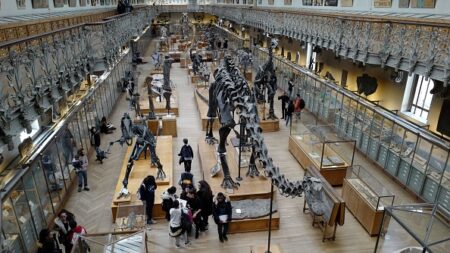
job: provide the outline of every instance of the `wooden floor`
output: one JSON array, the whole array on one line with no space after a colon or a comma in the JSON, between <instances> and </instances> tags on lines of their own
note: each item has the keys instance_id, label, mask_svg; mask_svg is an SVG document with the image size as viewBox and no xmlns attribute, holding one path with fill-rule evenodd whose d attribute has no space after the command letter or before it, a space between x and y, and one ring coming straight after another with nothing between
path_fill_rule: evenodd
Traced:
<instances>
[{"instance_id":1,"label":"wooden floor","mask_svg":"<svg viewBox=\"0 0 450 253\"><path fill-rule=\"evenodd\" d=\"M350 212L346 212L346 221L344 227L338 227L335 241L322 243L322 231L311 226L311 216L302 212L303 198L287 198L277 195L277 204L280 211L280 230L272 231L272 243L278 244L283 252L306 252L310 253L319 252L358 252L373 252L376 239L368 234ZM114 227L111 221L111 211L110 207L119 175L126 148L116 144L112 149L112 154L101 164L96 164L95 157L91 157L88 173L89 184L92 190L88 192L72 192L65 208L75 213L78 222L86 227L88 233L111 231ZM173 240L169 238L167 222L160 220L148 232L149 240L148 244L149 252L163 253L168 252L228 252L233 253L250 252L251 247L267 244L268 232L259 232L229 235L229 242L220 243L216 231L216 226L210 218L209 231L201 234L199 240L192 239L192 244L185 249L176 249ZM188 138L191 145L195 150L205 134L201 129L199 114L194 98L193 86L188 83L187 69L181 69L178 62L172 66L171 78L178 90L179 115L177 124L179 137L173 139L173 154L179 154L183 138ZM265 140L275 164L281 168L288 178L302 178L304 171L288 150L289 131L285 126L284 121L280 119L280 131L273 133L264 133ZM375 165L360 154L356 154L355 164L360 164L366 167L396 195L396 204L417 202L414 198L385 174ZM120 119L124 112L130 112L124 95L118 101L110 119L116 127L120 125ZM197 150L196 149L192 166L195 182L202 178L200 169ZM117 129L114 134L102 135L102 147L106 147L109 141L118 139L120 133ZM139 65L140 73L139 84L142 84L151 67L150 64ZM173 183L176 183L183 167L178 164L178 157L174 155L174 171ZM275 100L276 113L280 116L280 104ZM149 57L152 51L148 50L144 55L149 63ZM302 121L312 120L308 117L303 117Z\"/></svg>"}]
</instances>

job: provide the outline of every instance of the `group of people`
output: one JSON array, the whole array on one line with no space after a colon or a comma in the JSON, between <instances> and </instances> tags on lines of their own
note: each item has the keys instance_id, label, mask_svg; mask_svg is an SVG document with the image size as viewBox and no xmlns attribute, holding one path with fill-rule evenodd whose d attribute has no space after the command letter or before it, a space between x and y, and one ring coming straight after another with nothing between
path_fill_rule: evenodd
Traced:
<instances>
[{"instance_id":1,"label":"group of people","mask_svg":"<svg viewBox=\"0 0 450 253\"><path fill-rule=\"evenodd\" d=\"M165 213L165 217L169 224L169 235L174 238L176 247L181 247L181 240L184 239L185 246L190 244L189 236L194 232L194 238L199 238L201 232L208 230L209 222L209 216L213 216L215 222L218 228L219 240L222 242L227 241L228 224L232 218L232 208L229 198L223 193L219 192L214 196L210 186L206 181L202 180L198 182L197 189L194 185L194 177L191 171L191 166L194 155L192 148L188 143L188 139L183 139L183 145L179 153L180 159L179 164L184 163L184 171L181 175L178 183L181 187L182 191L179 197L176 193L178 188L172 186L162 193L161 197L162 201L162 208ZM138 191L138 198L143 201L146 211L148 225L156 223L153 219L152 214L157 186L154 176L148 175L143 181Z\"/></svg>"},{"instance_id":2,"label":"group of people","mask_svg":"<svg viewBox=\"0 0 450 253\"><path fill-rule=\"evenodd\" d=\"M279 96L277 100L281 100L281 104L282 118L280 119L285 119L287 127L290 122L292 125L292 116L294 116L295 114L296 120L300 120L301 116L301 112L305 105L305 103L303 99L301 99L300 94L296 94L296 97L293 99L291 99L292 89L293 91L293 85L291 81L289 81L289 93L284 91L283 95Z\"/></svg>"},{"instance_id":3,"label":"group of people","mask_svg":"<svg viewBox=\"0 0 450 253\"><path fill-rule=\"evenodd\" d=\"M232 218L232 208L229 198L223 193L219 192L214 196L209 185L206 181L202 180L198 182L198 190L193 185L189 185L184 188L179 198L176 194L176 187L173 186L163 193L161 197L163 201L163 209L166 213L166 218L169 223L169 235L175 238L175 244L177 248L181 247L181 239L184 239L185 246L190 244L189 235L195 231L194 238L199 238L200 232L208 230L209 224L209 216L213 216L215 222L218 228L219 240L223 242L228 240L227 234L228 230L228 225Z\"/></svg>"},{"instance_id":4,"label":"group of people","mask_svg":"<svg viewBox=\"0 0 450 253\"><path fill-rule=\"evenodd\" d=\"M74 214L64 209L62 209L54 221L55 224L54 229L57 233L52 233L51 230L46 228L41 230L39 234L38 249L38 253L57 253L62 252L59 245L63 245L65 252L70 252L75 244L80 240L80 236L86 235L87 233L85 228L77 224ZM89 245L82 239L84 247L89 248Z\"/></svg>"}]
</instances>

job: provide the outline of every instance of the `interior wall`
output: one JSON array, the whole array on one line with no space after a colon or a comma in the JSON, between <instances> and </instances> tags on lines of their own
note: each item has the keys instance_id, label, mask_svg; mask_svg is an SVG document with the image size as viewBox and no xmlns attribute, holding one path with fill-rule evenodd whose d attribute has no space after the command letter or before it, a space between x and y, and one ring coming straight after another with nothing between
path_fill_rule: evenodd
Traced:
<instances>
[{"instance_id":1,"label":"interior wall","mask_svg":"<svg viewBox=\"0 0 450 253\"><path fill-rule=\"evenodd\" d=\"M319 62L323 62L324 66L320 74L321 76L325 76L327 71L331 73L335 79L340 85L342 72L344 69L348 71L347 82L347 89L354 91L357 91L357 77L365 74L377 78L378 88L374 94L367 96L367 100L380 101L380 105L390 110L398 110L400 109L405 86L405 82L398 84L391 79L392 70L388 68L383 69L378 66L368 66L360 67L358 63L354 63L350 60L340 58L336 58L333 52L326 50L322 50L322 52L318 54L317 58Z\"/></svg>"}]
</instances>

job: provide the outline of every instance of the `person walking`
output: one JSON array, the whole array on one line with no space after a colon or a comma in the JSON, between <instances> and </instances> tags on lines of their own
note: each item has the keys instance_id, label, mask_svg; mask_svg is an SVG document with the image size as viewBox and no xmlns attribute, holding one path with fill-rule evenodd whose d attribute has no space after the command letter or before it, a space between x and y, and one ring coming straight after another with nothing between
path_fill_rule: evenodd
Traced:
<instances>
[{"instance_id":1,"label":"person walking","mask_svg":"<svg viewBox=\"0 0 450 253\"><path fill-rule=\"evenodd\" d=\"M218 192L213 201L214 202L213 207L213 214L214 220L217 225L219 237L219 239L223 244L223 242L228 240L227 234L228 230L229 222L231 222L232 218L232 209L231 204L229 199L224 193L220 192Z\"/></svg>"},{"instance_id":2,"label":"person walking","mask_svg":"<svg viewBox=\"0 0 450 253\"><path fill-rule=\"evenodd\" d=\"M170 236L175 238L176 241L175 244L177 248L180 248L180 237L183 236L185 241L186 246L189 243L186 232L182 225L182 209L178 200L173 201L173 206L170 210L169 233Z\"/></svg>"},{"instance_id":3,"label":"person walking","mask_svg":"<svg viewBox=\"0 0 450 253\"><path fill-rule=\"evenodd\" d=\"M286 109L286 105L289 103L290 99L286 92L283 93L283 95L279 96L278 95L278 100L281 100L281 104L282 118L280 119L285 119Z\"/></svg>"},{"instance_id":4,"label":"person walking","mask_svg":"<svg viewBox=\"0 0 450 253\"><path fill-rule=\"evenodd\" d=\"M155 192L157 188L157 185L154 176L150 175L145 178L144 179L138 191L139 195L138 197L143 203L145 207L147 216L147 223L148 225L157 223L152 219L152 215L155 198Z\"/></svg>"},{"instance_id":5,"label":"person walking","mask_svg":"<svg viewBox=\"0 0 450 253\"><path fill-rule=\"evenodd\" d=\"M213 198L214 197L211 189L209 184L204 180L200 180L198 184L198 188L197 195L199 197L201 209L202 210L200 214L201 221L200 226L200 231L203 231L208 230L208 223L209 225L208 219L211 214L212 214Z\"/></svg>"},{"instance_id":6,"label":"person walking","mask_svg":"<svg viewBox=\"0 0 450 253\"><path fill-rule=\"evenodd\" d=\"M294 111L294 104L292 100L288 102L288 106L286 110L286 125L287 127L290 121L292 125L292 115Z\"/></svg>"},{"instance_id":7,"label":"person walking","mask_svg":"<svg viewBox=\"0 0 450 253\"><path fill-rule=\"evenodd\" d=\"M170 210L173 206L174 201L177 199L176 191L176 187L174 186L172 186L163 192L161 196L162 202L162 206L163 212L164 210L166 214L165 216L167 221L170 221Z\"/></svg>"},{"instance_id":8,"label":"person walking","mask_svg":"<svg viewBox=\"0 0 450 253\"><path fill-rule=\"evenodd\" d=\"M188 143L188 139L184 137L183 142L184 144L181 149L178 155L179 156L180 156L179 164L184 163L185 172L186 171L190 171L192 162L194 156L193 151L191 147Z\"/></svg>"}]
</instances>

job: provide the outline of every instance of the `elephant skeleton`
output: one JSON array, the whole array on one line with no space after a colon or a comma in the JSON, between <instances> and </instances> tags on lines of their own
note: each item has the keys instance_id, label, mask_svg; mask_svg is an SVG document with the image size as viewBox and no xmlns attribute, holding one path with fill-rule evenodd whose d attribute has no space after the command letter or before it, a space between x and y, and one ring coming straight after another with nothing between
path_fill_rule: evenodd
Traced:
<instances>
[{"instance_id":1,"label":"elephant skeleton","mask_svg":"<svg viewBox=\"0 0 450 253\"><path fill-rule=\"evenodd\" d=\"M263 167L265 176L270 177L272 182L283 196L290 196L292 197L301 196L304 191L308 189L308 193L313 193L321 190L321 180L311 177L304 177L303 180L291 181L282 174L279 167L275 166L271 157L269 156L259 124L259 119L256 107L256 99L247 82L238 69L234 64L230 55L226 55L223 63L215 73L215 82L211 84L209 91L209 105L208 116L212 119L218 116L221 124L219 131L219 142L217 151L218 155L218 162L211 170L217 171L221 165L224 177L221 186L226 189L238 188L239 183L233 181L227 162L226 155L226 141L229 134L236 124L233 117L234 110L244 123L244 126L251 140L252 148L254 151L254 160L250 159L250 163L253 163L253 169L257 169L253 162L256 158L260 160ZM215 142L212 133L212 127L213 119L208 126L206 141L211 144ZM311 210L317 214L323 213L323 207L320 203L314 205ZM318 194L306 194L307 198L316 196ZM313 199L314 203L318 201Z\"/></svg>"}]
</instances>

